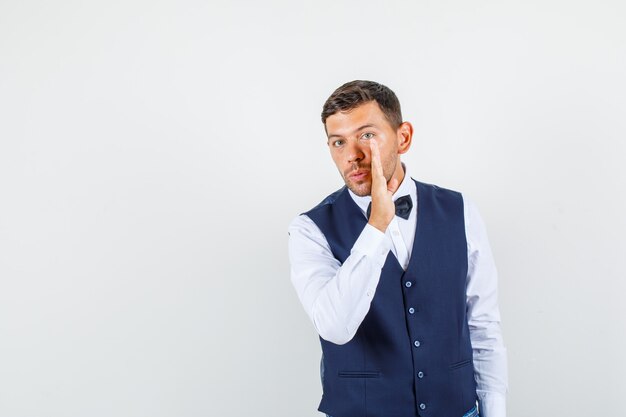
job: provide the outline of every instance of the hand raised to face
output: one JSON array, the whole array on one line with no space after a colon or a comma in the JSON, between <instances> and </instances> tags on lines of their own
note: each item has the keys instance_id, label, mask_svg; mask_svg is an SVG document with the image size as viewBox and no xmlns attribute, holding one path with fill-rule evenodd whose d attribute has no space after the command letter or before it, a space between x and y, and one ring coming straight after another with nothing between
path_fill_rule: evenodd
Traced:
<instances>
[{"instance_id":1,"label":"hand raised to face","mask_svg":"<svg viewBox=\"0 0 626 417\"><path fill-rule=\"evenodd\" d=\"M392 200L392 196L399 186L399 180L393 177L388 184L384 175L381 160L378 144L375 139L370 139L371 161L371 175L372 179L371 192L372 201L371 212L368 223L384 233L395 215L395 206Z\"/></svg>"}]
</instances>

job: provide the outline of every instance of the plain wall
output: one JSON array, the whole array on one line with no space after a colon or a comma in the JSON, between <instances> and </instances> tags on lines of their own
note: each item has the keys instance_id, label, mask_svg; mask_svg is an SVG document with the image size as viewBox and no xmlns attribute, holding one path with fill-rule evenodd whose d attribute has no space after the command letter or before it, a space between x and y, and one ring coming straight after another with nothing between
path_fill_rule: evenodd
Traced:
<instances>
[{"instance_id":1,"label":"plain wall","mask_svg":"<svg viewBox=\"0 0 626 417\"><path fill-rule=\"evenodd\" d=\"M626 7L622 1L361 1L357 2L73 1L0 0L0 417L316 416L320 395L318 339L290 284L286 242L288 222L343 184L329 155L319 116L324 99L339 85L352 79L372 79L390 86L402 100L404 118L416 127L412 150L403 158L418 179L464 192L476 202L485 220L499 271L502 323L510 370L509 416L625 416L626 360L625 272L626 152Z\"/></svg>"}]
</instances>

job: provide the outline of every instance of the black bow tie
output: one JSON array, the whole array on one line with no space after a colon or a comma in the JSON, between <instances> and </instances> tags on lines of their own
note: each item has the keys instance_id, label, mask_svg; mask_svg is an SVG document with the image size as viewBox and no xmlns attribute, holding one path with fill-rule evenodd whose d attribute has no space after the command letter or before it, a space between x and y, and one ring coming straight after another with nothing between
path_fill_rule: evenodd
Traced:
<instances>
[{"instance_id":1,"label":"black bow tie","mask_svg":"<svg viewBox=\"0 0 626 417\"><path fill-rule=\"evenodd\" d=\"M394 202L395 206L395 214L403 219L408 220L411 210L413 206L412 201L410 195L406 195L399 198ZM370 203L367 210L367 218L369 219L371 212L371 203Z\"/></svg>"}]
</instances>

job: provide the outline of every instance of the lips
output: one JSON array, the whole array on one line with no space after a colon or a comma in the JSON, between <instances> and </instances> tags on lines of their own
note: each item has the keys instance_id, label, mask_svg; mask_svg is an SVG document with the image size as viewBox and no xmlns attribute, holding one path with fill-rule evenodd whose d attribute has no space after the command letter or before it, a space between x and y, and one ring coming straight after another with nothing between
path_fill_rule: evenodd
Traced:
<instances>
[{"instance_id":1,"label":"lips","mask_svg":"<svg viewBox=\"0 0 626 417\"><path fill-rule=\"evenodd\" d=\"M348 178L354 181L359 181L363 180L368 176L369 172L368 170L358 170L348 175Z\"/></svg>"}]
</instances>

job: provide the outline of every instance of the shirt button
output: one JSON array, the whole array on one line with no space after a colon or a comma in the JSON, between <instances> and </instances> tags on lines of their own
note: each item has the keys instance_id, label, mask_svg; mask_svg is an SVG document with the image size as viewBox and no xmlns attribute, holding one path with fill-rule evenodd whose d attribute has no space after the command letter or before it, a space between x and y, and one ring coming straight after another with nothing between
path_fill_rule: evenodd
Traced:
<instances>
[{"instance_id":1,"label":"shirt button","mask_svg":"<svg viewBox=\"0 0 626 417\"><path fill-rule=\"evenodd\" d=\"M412 283L411 281L407 281L405 284L405 285L407 288L411 287Z\"/></svg>"},{"instance_id":2,"label":"shirt button","mask_svg":"<svg viewBox=\"0 0 626 417\"><path fill-rule=\"evenodd\" d=\"M394 236L399 236L399 232L398 231L394 231L392 232Z\"/></svg>"},{"instance_id":3,"label":"shirt button","mask_svg":"<svg viewBox=\"0 0 626 417\"><path fill-rule=\"evenodd\" d=\"M414 342L415 347L419 347L421 345L420 341L417 340L415 341Z\"/></svg>"},{"instance_id":4,"label":"shirt button","mask_svg":"<svg viewBox=\"0 0 626 417\"><path fill-rule=\"evenodd\" d=\"M408 309L408 311L410 314L414 314L415 310L412 306L411 308Z\"/></svg>"},{"instance_id":5,"label":"shirt button","mask_svg":"<svg viewBox=\"0 0 626 417\"><path fill-rule=\"evenodd\" d=\"M424 373L421 371L420 370L417 374L418 378L422 379L424 377Z\"/></svg>"},{"instance_id":6,"label":"shirt button","mask_svg":"<svg viewBox=\"0 0 626 417\"><path fill-rule=\"evenodd\" d=\"M419 407L421 410L425 410L426 409L426 405L423 403L422 402L419 406Z\"/></svg>"}]
</instances>

